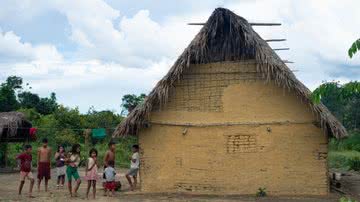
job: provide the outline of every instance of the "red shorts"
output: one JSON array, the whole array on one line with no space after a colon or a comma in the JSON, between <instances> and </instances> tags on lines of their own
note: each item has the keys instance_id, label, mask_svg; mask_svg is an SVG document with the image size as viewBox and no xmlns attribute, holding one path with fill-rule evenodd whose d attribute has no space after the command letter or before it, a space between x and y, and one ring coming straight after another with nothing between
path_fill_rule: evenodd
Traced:
<instances>
[{"instance_id":1,"label":"red shorts","mask_svg":"<svg viewBox=\"0 0 360 202\"><path fill-rule=\"evenodd\" d=\"M50 179L51 174L50 171L50 162L39 162L38 169L38 173L37 175L38 179L44 179L42 178L49 179Z\"/></svg>"},{"instance_id":2,"label":"red shorts","mask_svg":"<svg viewBox=\"0 0 360 202\"><path fill-rule=\"evenodd\" d=\"M114 181L110 182L105 182L105 188L108 190L115 190L116 186L116 182Z\"/></svg>"}]
</instances>

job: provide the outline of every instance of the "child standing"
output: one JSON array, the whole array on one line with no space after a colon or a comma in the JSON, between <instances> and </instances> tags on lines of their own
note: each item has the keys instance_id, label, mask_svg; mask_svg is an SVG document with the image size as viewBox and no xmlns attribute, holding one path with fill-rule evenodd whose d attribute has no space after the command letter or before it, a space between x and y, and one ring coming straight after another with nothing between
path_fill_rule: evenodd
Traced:
<instances>
[{"instance_id":1,"label":"child standing","mask_svg":"<svg viewBox=\"0 0 360 202\"><path fill-rule=\"evenodd\" d=\"M140 161L139 156L139 146L137 145L133 145L132 147L132 151L133 153L131 159L130 157L131 162L130 165L130 169L126 175L126 177L130 185L131 190L133 191L137 184L137 176L139 168ZM134 182L131 181L131 177L133 177Z\"/></svg>"},{"instance_id":2,"label":"child standing","mask_svg":"<svg viewBox=\"0 0 360 202\"><path fill-rule=\"evenodd\" d=\"M30 145L25 145L25 152L17 156L17 160L18 158L20 161L20 183L18 193L20 196L25 182L25 178L29 179L30 180L29 197L32 198L33 198L32 193L32 191L34 183L34 179L31 171L32 157L31 152L32 154L32 146Z\"/></svg>"},{"instance_id":3,"label":"child standing","mask_svg":"<svg viewBox=\"0 0 360 202\"><path fill-rule=\"evenodd\" d=\"M93 188L93 199L95 199L96 193L96 185L98 166L97 161L97 157L98 151L94 148L92 148L89 153L89 157L86 164L85 177L85 178L88 182L87 190L86 195L88 199L89 197L89 192L92 185Z\"/></svg>"},{"instance_id":4,"label":"child standing","mask_svg":"<svg viewBox=\"0 0 360 202\"><path fill-rule=\"evenodd\" d=\"M114 161L108 161L108 163L107 167L104 171L105 179L106 180L105 185L105 194L107 191L109 195L107 196L113 196L115 192L116 183L115 182L115 177L116 173L114 167Z\"/></svg>"},{"instance_id":5,"label":"child standing","mask_svg":"<svg viewBox=\"0 0 360 202\"><path fill-rule=\"evenodd\" d=\"M37 174L38 180L38 191L40 191L40 185L43 178L45 178L45 190L47 193L48 189L48 181L51 177L51 172L50 174L51 169L50 165L51 153L51 149L48 145L48 140L47 138L43 138L42 142L43 144L38 150L37 158L38 162L38 176Z\"/></svg>"},{"instance_id":6,"label":"child standing","mask_svg":"<svg viewBox=\"0 0 360 202\"><path fill-rule=\"evenodd\" d=\"M68 187L70 194L71 197L76 196L77 196L77 191L81 183L81 182L78 171L78 167L80 163L80 145L78 144L74 144L72 147L72 149L70 155L66 160L67 163L68 161L68 165L66 169L66 173L68 180ZM72 189L72 179L73 177L76 182L74 189ZM74 192L74 196L73 194Z\"/></svg>"},{"instance_id":7,"label":"child standing","mask_svg":"<svg viewBox=\"0 0 360 202\"><path fill-rule=\"evenodd\" d=\"M66 170L65 161L65 151L63 146L59 145L58 148L57 152L55 154L56 167L57 179L57 188L62 187L64 186Z\"/></svg>"}]
</instances>

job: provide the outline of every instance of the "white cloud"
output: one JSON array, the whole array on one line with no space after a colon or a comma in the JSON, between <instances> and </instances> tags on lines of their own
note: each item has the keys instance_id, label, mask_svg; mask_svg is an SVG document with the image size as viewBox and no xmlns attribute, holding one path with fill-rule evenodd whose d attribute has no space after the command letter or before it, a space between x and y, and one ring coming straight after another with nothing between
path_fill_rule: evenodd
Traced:
<instances>
[{"instance_id":1,"label":"white cloud","mask_svg":"<svg viewBox=\"0 0 360 202\"><path fill-rule=\"evenodd\" d=\"M55 46L49 44L45 44L34 46L31 44L26 42L22 42L20 37L15 34L15 33L11 31L7 32L3 32L2 33L0 29L0 61L25 61L38 60L57 61L62 60L62 56L57 50Z\"/></svg>"},{"instance_id":2,"label":"white cloud","mask_svg":"<svg viewBox=\"0 0 360 202\"><path fill-rule=\"evenodd\" d=\"M139 94L150 91L168 70L173 61L167 59L163 59L157 63L152 63L147 69L134 68L130 68L114 63L106 63L96 60L77 62L59 62L55 63L43 62L17 63L14 67L6 72L7 75L17 75L23 77L25 82L30 83L33 92L38 93L43 96L48 96L50 92L56 92L60 103L74 107L79 106L81 111L85 112L92 105L97 109L113 109L120 112L121 97L126 94L133 93ZM0 69L4 68L0 65Z\"/></svg>"},{"instance_id":3,"label":"white cloud","mask_svg":"<svg viewBox=\"0 0 360 202\"><path fill-rule=\"evenodd\" d=\"M65 16L70 26L69 39L76 44L76 48L64 54L72 58L63 57L53 44L32 44L24 41L12 31L1 32L0 39L0 60L5 58L14 61L11 65L15 67L8 71L6 75L17 74L23 77L32 84L34 91L47 95L52 91L57 92L61 102L71 106L78 105L85 111L90 104L104 108L112 107L117 109L122 95L126 93L148 92L170 67L173 62L188 44L200 28L199 26L186 26L187 22L205 22L213 10L207 4L180 15L167 16L160 22L152 20L152 14L145 8L130 16L122 14L122 10L118 10L101 0L85 0L73 1L67 0L43 1L27 0L23 1L9 1L0 11L0 23L13 15L20 18L16 13L23 13L23 19L49 12L58 12ZM345 0L340 3L335 0L302 1L282 0L257 0L226 3L222 6L229 8L239 15L244 17L253 22L282 22L282 27L264 27L256 29L263 38L287 38L288 42L270 45L274 47L291 47L289 52L278 52L282 57L296 62L289 67L300 71L295 73L306 85L313 89L324 80L339 80L344 82L353 79L360 79L360 71L355 68L351 69L352 74L345 74L347 70L343 65L352 66L360 65L360 53L350 60L347 55L347 51L352 41L359 38L360 28L360 13L356 11L360 4L358 0Z\"/></svg>"}]
</instances>

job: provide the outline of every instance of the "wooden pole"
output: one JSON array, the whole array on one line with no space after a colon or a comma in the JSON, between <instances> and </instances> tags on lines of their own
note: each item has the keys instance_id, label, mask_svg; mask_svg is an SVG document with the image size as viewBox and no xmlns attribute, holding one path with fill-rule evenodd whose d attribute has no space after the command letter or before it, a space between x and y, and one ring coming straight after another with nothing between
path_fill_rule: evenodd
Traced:
<instances>
[{"instance_id":1,"label":"wooden pole","mask_svg":"<svg viewBox=\"0 0 360 202\"><path fill-rule=\"evenodd\" d=\"M7 162L8 156L7 158L8 154L8 141L6 137L6 140L4 142L4 167L7 168Z\"/></svg>"},{"instance_id":2,"label":"wooden pole","mask_svg":"<svg viewBox=\"0 0 360 202\"><path fill-rule=\"evenodd\" d=\"M274 48L273 50L275 51L286 50L290 50L290 48Z\"/></svg>"},{"instance_id":3,"label":"wooden pole","mask_svg":"<svg viewBox=\"0 0 360 202\"><path fill-rule=\"evenodd\" d=\"M248 23L252 26L281 26L281 23Z\"/></svg>"},{"instance_id":4,"label":"wooden pole","mask_svg":"<svg viewBox=\"0 0 360 202\"><path fill-rule=\"evenodd\" d=\"M84 137L84 139L86 150L88 150L89 142L89 135L90 131L89 133L90 129L85 129L83 133Z\"/></svg>"},{"instance_id":5,"label":"wooden pole","mask_svg":"<svg viewBox=\"0 0 360 202\"><path fill-rule=\"evenodd\" d=\"M281 23L248 23L252 26L281 26ZM207 23L187 23L187 25L204 25Z\"/></svg>"},{"instance_id":6,"label":"wooden pole","mask_svg":"<svg viewBox=\"0 0 360 202\"><path fill-rule=\"evenodd\" d=\"M264 41L268 42L279 42L286 41L286 39L268 39Z\"/></svg>"},{"instance_id":7,"label":"wooden pole","mask_svg":"<svg viewBox=\"0 0 360 202\"><path fill-rule=\"evenodd\" d=\"M282 61L285 63L295 63L293 61L285 60Z\"/></svg>"}]
</instances>

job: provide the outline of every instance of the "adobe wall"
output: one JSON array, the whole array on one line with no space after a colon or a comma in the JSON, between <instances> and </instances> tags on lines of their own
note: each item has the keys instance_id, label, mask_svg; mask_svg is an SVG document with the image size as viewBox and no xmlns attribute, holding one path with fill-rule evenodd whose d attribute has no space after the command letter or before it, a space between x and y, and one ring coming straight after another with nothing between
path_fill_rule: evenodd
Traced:
<instances>
[{"instance_id":1,"label":"adobe wall","mask_svg":"<svg viewBox=\"0 0 360 202\"><path fill-rule=\"evenodd\" d=\"M324 195L328 193L327 169L327 139L320 129L313 123L316 119L307 105L292 93L271 83L265 83L256 71L256 64L251 61L234 63L215 63L203 65L193 65L185 73L182 79L175 85L175 89L170 96L168 105L161 112L153 112L151 116L151 127L142 130L139 135L139 141L141 149L141 187L143 192L182 192L220 194L255 194L259 187L265 187L269 194L278 195Z\"/></svg>"}]
</instances>

